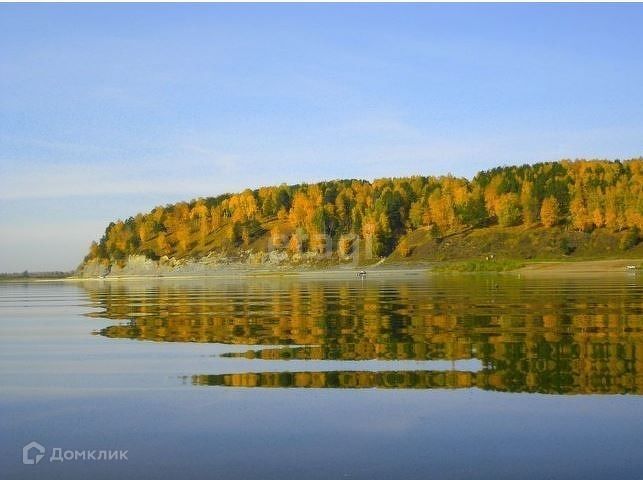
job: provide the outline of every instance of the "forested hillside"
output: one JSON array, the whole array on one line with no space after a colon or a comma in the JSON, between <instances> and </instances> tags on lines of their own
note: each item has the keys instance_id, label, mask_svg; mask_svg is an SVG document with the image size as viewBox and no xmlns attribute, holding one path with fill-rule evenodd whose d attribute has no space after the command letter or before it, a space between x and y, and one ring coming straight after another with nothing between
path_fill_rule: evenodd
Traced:
<instances>
[{"instance_id":1,"label":"forested hillside","mask_svg":"<svg viewBox=\"0 0 643 480\"><path fill-rule=\"evenodd\" d=\"M643 223L643 157L625 161L575 160L496 168L480 172L471 180L451 176L431 177L382 178L371 182L362 180L338 180L309 184L273 186L157 207L152 210L109 225L100 241L92 244L85 261L117 264L126 260L129 255L143 255L151 259L166 257L178 259L202 257L212 252L231 253L242 250L265 251L276 249L291 253L332 251L340 258L350 254L356 243L367 240L375 257L387 256L396 250L401 257L410 254L409 233L421 230L429 237L437 240L465 230L519 226L581 232L591 232L597 229L608 232L621 232L620 248L626 250L637 244Z\"/></svg>"}]
</instances>

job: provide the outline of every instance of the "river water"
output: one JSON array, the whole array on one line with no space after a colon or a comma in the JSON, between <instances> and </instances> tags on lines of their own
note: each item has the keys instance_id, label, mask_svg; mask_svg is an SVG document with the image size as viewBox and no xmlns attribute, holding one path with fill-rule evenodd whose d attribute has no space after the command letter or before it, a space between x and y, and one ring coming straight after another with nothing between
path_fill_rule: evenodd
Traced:
<instances>
[{"instance_id":1,"label":"river water","mask_svg":"<svg viewBox=\"0 0 643 480\"><path fill-rule=\"evenodd\" d=\"M3 478L41 478L388 479L643 478L643 279L632 274L587 278L526 279L511 275L382 275L361 280L345 274L321 280L310 277L268 277L224 279L0 283L0 460ZM36 464L33 448L23 456L23 447L35 441L45 452Z\"/></svg>"}]
</instances>

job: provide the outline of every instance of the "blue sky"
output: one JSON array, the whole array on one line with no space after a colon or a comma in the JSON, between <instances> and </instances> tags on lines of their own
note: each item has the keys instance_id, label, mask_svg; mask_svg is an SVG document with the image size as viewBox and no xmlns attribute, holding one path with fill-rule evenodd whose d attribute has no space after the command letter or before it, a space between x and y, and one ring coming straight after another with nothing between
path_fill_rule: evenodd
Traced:
<instances>
[{"instance_id":1,"label":"blue sky","mask_svg":"<svg viewBox=\"0 0 643 480\"><path fill-rule=\"evenodd\" d=\"M90 241L99 238L108 222L169 202L263 185L328 179L451 173L470 177L478 170L499 165L581 157L624 158L643 155L643 5L502 5L335 4L317 5L149 5L18 5L0 4L0 271L70 269L80 262Z\"/></svg>"}]
</instances>

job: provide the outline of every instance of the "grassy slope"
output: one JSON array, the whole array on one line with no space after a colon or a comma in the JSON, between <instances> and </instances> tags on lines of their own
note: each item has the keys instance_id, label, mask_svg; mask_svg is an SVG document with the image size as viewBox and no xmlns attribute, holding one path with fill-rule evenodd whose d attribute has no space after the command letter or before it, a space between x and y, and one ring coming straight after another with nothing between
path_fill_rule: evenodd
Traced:
<instances>
[{"instance_id":1,"label":"grassy slope","mask_svg":"<svg viewBox=\"0 0 643 480\"><path fill-rule=\"evenodd\" d=\"M493 226L456 234L437 240L432 238L428 230L420 229L410 233L405 238L412 252L405 257L401 253L398 247L387 260L387 263L412 264L431 262L477 260L484 260L491 255L499 262L519 260L525 262L555 260L587 260L621 258L643 258L643 243L627 250L620 249L621 240L626 232L612 232L605 229L598 229L591 233L570 231L561 227L552 228L519 226L515 227L505 227Z\"/></svg>"}]
</instances>

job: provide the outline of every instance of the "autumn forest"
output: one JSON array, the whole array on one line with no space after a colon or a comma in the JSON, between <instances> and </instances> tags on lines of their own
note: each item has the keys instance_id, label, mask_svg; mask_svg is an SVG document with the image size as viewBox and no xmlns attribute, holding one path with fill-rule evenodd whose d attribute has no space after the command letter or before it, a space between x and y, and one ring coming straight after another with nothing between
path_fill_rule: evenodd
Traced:
<instances>
[{"instance_id":1,"label":"autumn forest","mask_svg":"<svg viewBox=\"0 0 643 480\"><path fill-rule=\"evenodd\" d=\"M358 241L368 240L375 257L385 257L396 251L401 258L411 253L408 234L420 230L437 240L459 232L490 228L506 228L519 226L589 233L595 231L620 232L620 249L625 250L638 244L640 231L643 227L643 157L624 161L579 160L499 167L477 173L471 180L450 176L418 176L364 180L335 180L309 184L272 186L156 207L151 211L111 223L100 240L92 244L85 261L116 263L125 261L129 255L141 255L154 260L164 257L198 258L213 252L233 252L241 249L256 250L280 249L286 252L332 252L340 258L350 254Z\"/></svg>"}]
</instances>

